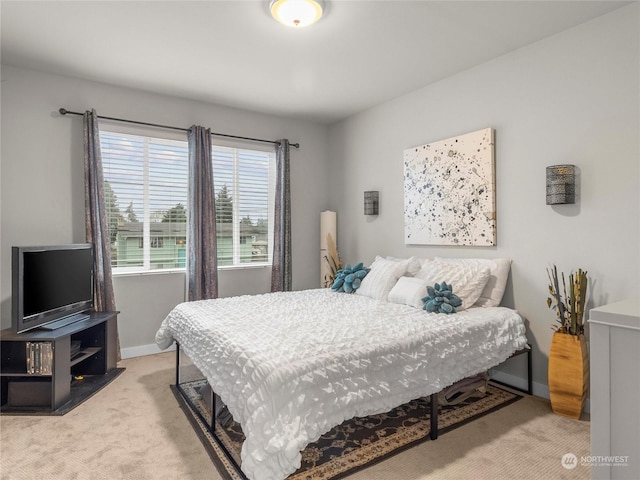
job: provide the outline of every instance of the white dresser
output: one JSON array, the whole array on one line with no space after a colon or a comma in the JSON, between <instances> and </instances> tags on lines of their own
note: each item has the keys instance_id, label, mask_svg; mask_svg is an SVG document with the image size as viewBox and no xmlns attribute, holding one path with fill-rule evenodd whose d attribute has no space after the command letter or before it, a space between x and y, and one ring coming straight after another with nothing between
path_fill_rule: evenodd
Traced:
<instances>
[{"instance_id":1,"label":"white dresser","mask_svg":"<svg viewBox=\"0 0 640 480\"><path fill-rule=\"evenodd\" d=\"M590 310L589 316L590 336L590 367L591 457L588 461L591 465L592 479L633 480L640 480L640 298L614 303Z\"/></svg>"}]
</instances>

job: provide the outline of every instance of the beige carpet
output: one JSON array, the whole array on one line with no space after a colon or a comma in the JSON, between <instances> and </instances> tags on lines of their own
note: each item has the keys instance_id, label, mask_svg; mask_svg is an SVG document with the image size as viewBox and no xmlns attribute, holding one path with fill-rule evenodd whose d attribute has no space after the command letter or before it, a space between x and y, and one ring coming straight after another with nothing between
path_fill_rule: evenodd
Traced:
<instances>
[{"instance_id":1,"label":"beige carpet","mask_svg":"<svg viewBox=\"0 0 640 480\"><path fill-rule=\"evenodd\" d=\"M166 353L125 360L118 365L127 369L120 377L77 408L63 416L0 416L0 480L129 479L133 480L186 479L221 479L169 389L169 384L174 381L175 353ZM436 442L428 441L377 465L348 477L348 480L437 480L586 479L590 478L590 467L579 465L570 471L561 466L561 456L573 452L578 458L589 455L589 421L576 421L553 415L547 401L536 397L526 397L520 401L443 435Z\"/></svg>"}]
</instances>

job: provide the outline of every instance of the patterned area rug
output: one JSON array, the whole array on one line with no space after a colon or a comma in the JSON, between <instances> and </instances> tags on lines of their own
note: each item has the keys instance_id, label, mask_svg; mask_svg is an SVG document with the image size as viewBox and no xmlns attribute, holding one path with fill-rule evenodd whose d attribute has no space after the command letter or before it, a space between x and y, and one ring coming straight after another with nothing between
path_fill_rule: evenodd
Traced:
<instances>
[{"instance_id":1,"label":"patterned area rug","mask_svg":"<svg viewBox=\"0 0 640 480\"><path fill-rule=\"evenodd\" d=\"M302 466L287 480L334 480L348 475L429 439L430 425L429 397L424 397L400 406L386 413L348 420L321 436L319 440L308 445L302 455ZM205 423L210 424L211 412L206 399L200 393L207 383L203 380L180 384L184 395L175 386L171 388L223 478L233 480L246 478L235 469L234 462L240 466L240 453L244 436L238 423L232 421L224 427L216 421L216 432L219 442L210 433ZM522 396L489 383L486 393L476 393L456 406L441 406L438 421L439 435L519 400ZM185 401L185 395L190 401Z\"/></svg>"}]
</instances>

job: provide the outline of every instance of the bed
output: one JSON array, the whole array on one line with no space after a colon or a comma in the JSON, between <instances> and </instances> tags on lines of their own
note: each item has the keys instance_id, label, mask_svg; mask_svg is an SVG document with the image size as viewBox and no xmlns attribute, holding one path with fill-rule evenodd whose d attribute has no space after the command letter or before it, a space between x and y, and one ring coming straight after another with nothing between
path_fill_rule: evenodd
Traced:
<instances>
[{"instance_id":1,"label":"bed","mask_svg":"<svg viewBox=\"0 0 640 480\"><path fill-rule=\"evenodd\" d=\"M471 307L451 315L427 312L413 305L418 287L403 285L401 295L391 294L401 277L416 277L407 264L394 270L390 280L375 267L378 257L372 265L370 282L362 282L362 294L349 294L320 289L225 298L184 303L177 306L162 323L155 339L163 350L175 341L201 372L241 426L246 437L241 454L242 471L251 480L272 480L285 478L299 467L301 452L307 444L346 419L384 412L413 399L434 394L460 380L500 364L527 344L523 320L515 310L498 306ZM388 266L402 262L388 260L383 263ZM381 278L386 282L384 288L380 287Z\"/></svg>"}]
</instances>

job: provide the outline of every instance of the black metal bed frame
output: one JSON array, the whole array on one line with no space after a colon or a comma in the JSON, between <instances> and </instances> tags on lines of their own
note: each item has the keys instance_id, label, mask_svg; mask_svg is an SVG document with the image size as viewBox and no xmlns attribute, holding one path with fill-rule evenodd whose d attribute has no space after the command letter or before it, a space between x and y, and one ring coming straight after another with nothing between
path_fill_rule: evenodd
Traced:
<instances>
[{"instance_id":1,"label":"black metal bed frame","mask_svg":"<svg viewBox=\"0 0 640 480\"><path fill-rule=\"evenodd\" d=\"M180 345L176 340L176 368L175 387L184 400L207 428L216 444L224 453L235 469L239 476L244 480L249 480L242 471L240 466L235 460L224 444L217 435L215 427L216 419L216 396L213 388L210 388L211 412L210 422L201 414L200 410L193 402L182 387L180 380Z\"/></svg>"},{"instance_id":2,"label":"black metal bed frame","mask_svg":"<svg viewBox=\"0 0 640 480\"><path fill-rule=\"evenodd\" d=\"M182 397L196 414L209 431L216 444L224 453L242 479L249 480L242 471L240 466L235 460L216 433L216 396L213 388L210 388L211 403L211 417L210 422L201 414L199 409L192 401L180 384L180 345L176 341L176 381L175 386ZM530 345L527 343L527 348L519 350L513 353L507 360L526 353L527 355L527 390L517 387L495 380L491 381L518 391L532 395L532 354ZM438 437L438 393L430 394L430 429L429 438L435 441Z\"/></svg>"},{"instance_id":3,"label":"black metal bed frame","mask_svg":"<svg viewBox=\"0 0 640 480\"><path fill-rule=\"evenodd\" d=\"M513 386L504 382L493 379L491 381L494 383L505 386L518 391L532 395L533 393L532 366L532 352L531 345L527 343L527 348L522 349L515 352L509 357L505 361L521 355L523 354L527 354L527 388L525 389L519 387Z\"/></svg>"}]
</instances>

